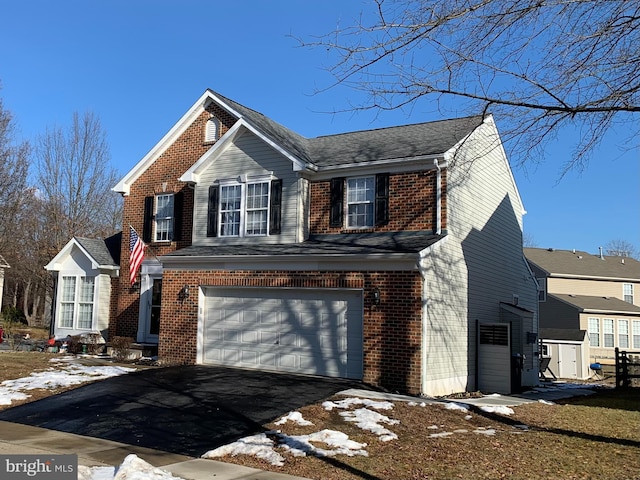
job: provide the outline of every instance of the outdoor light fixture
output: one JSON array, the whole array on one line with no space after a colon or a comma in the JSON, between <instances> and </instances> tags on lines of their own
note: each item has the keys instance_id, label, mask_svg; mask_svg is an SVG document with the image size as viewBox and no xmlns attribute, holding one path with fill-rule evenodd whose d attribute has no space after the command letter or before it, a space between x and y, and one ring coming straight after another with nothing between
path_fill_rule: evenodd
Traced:
<instances>
[{"instance_id":1,"label":"outdoor light fixture","mask_svg":"<svg viewBox=\"0 0 640 480\"><path fill-rule=\"evenodd\" d=\"M378 287L374 287L371 291L371 301L373 305L379 305L381 300L380 299L381 293L379 288Z\"/></svg>"},{"instance_id":2,"label":"outdoor light fixture","mask_svg":"<svg viewBox=\"0 0 640 480\"><path fill-rule=\"evenodd\" d=\"M186 283L181 289L178 294L178 298L182 301L183 301L189 297L189 287Z\"/></svg>"}]
</instances>

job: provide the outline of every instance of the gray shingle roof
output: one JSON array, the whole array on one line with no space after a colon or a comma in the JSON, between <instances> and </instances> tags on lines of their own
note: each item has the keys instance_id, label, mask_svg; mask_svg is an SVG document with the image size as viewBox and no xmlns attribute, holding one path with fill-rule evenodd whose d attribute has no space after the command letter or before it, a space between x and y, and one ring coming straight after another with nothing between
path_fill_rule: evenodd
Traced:
<instances>
[{"instance_id":1,"label":"gray shingle roof","mask_svg":"<svg viewBox=\"0 0 640 480\"><path fill-rule=\"evenodd\" d=\"M332 234L311 236L307 241L295 244L263 244L200 246L190 246L165 255L165 257L194 256L239 256L316 255L338 255L342 256L351 255L390 254L417 253L441 239L443 235L434 235L429 232L416 231L412 232L377 233L357 234Z\"/></svg>"},{"instance_id":2,"label":"gray shingle roof","mask_svg":"<svg viewBox=\"0 0 640 480\"><path fill-rule=\"evenodd\" d=\"M549 297L553 297L572 305L584 311L606 311L622 313L640 314L640 307L614 297L602 297L582 295L562 294L548 294Z\"/></svg>"},{"instance_id":3,"label":"gray shingle roof","mask_svg":"<svg viewBox=\"0 0 640 480\"><path fill-rule=\"evenodd\" d=\"M529 248L524 248L526 259L551 275L574 275L588 277L599 277L633 279L640 281L640 261L628 257L604 256L604 260L597 255L593 255L586 252L564 250Z\"/></svg>"},{"instance_id":4,"label":"gray shingle roof","mask_svg":"<svg viewBox=\"0 0 640 480\"><path fill-rule=\"evenodd\" d=\"M74 237L75 239L99 265L110 266L118 266L120 254L119 252L120 248L121 232L115 235L106 239L96 239L81 237Z\"/></svg>"},{"instance_id":5,"label":"gray shingle roof","mask_svg":"<svg viewBox=\"0 0 640 480\"><path fill-rule=\"evenodd\" d=\"M425 156L441 154L449 150L481 124L483 120L482 116L475 116L400 126L317 137L308 139L283 126L260 113L212 91L217 96L240 114L263 134L304 161L323 167L364 162Z\"/></svg>"}]
</instances>

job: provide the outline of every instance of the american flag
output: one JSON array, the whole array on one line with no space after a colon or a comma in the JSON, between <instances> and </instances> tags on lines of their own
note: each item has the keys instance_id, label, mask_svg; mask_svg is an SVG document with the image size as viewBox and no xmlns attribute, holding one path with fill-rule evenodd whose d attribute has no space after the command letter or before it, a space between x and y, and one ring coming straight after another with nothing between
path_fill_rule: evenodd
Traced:
<instances>
[{"instance_id":1,"label":"american flag","mask_svg":"<svg viewBox=\"0 0 640 480\"><path fill-rule=\"evenodd\" d=\"M130 284L132 285L135 283L137 272L144 257L144 251L146 246L139 237L137 233L134 228L130 225L130 258L129 262L130 266Z\"/></svg>"}]
</instances>

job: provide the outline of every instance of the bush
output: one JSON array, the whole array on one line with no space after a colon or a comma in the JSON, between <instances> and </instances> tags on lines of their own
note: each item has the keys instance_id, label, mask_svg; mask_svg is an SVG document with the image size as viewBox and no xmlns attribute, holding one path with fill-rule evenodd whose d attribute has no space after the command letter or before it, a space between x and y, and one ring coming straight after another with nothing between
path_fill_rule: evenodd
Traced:
<instances>
[{"instance_id":1,"label":"bush","mask_svg":"<svg viewBox=\"0 0 640 480\"><path fill-rule=\"evenodd\" d=\"M131 337L125 337L115 336L111 341L112 352L111 355L114 360L121 362L128 358L133 340Z\"/></svg>"},{"instance_id":2,"label":"bush","mask_svg":"<svg viewBox=\"0 0 640 480\"><path fill-rule=\"evenodd\" d=\"M4 321L8 323L17 323L27 325L28 323L24 314L22 310L21 310L16 307L11 306L7 306L3 309L2 316L4 317Z\"/></svg>"}]
</instances>

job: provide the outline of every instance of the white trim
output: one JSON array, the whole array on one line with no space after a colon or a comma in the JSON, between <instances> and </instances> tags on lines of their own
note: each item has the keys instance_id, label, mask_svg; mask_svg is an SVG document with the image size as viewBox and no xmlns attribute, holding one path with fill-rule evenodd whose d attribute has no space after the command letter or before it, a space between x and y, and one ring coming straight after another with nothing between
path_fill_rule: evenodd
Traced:
<instances>
[{"instance_id":1,"label":"white trim","mask_svg":"<svg viewBox=\"0 0 640 480\"><path fill-rule=\"evenodd\" d=\"M44 268L48 271L53 271L60 272L64 262L71 253L73 246L76 246L80 251L91 263L92 270L106 270L119 271L120 267L117 265L99 264L93 256L73 237L54 257Z\"/></svg>"}]
</instances>

